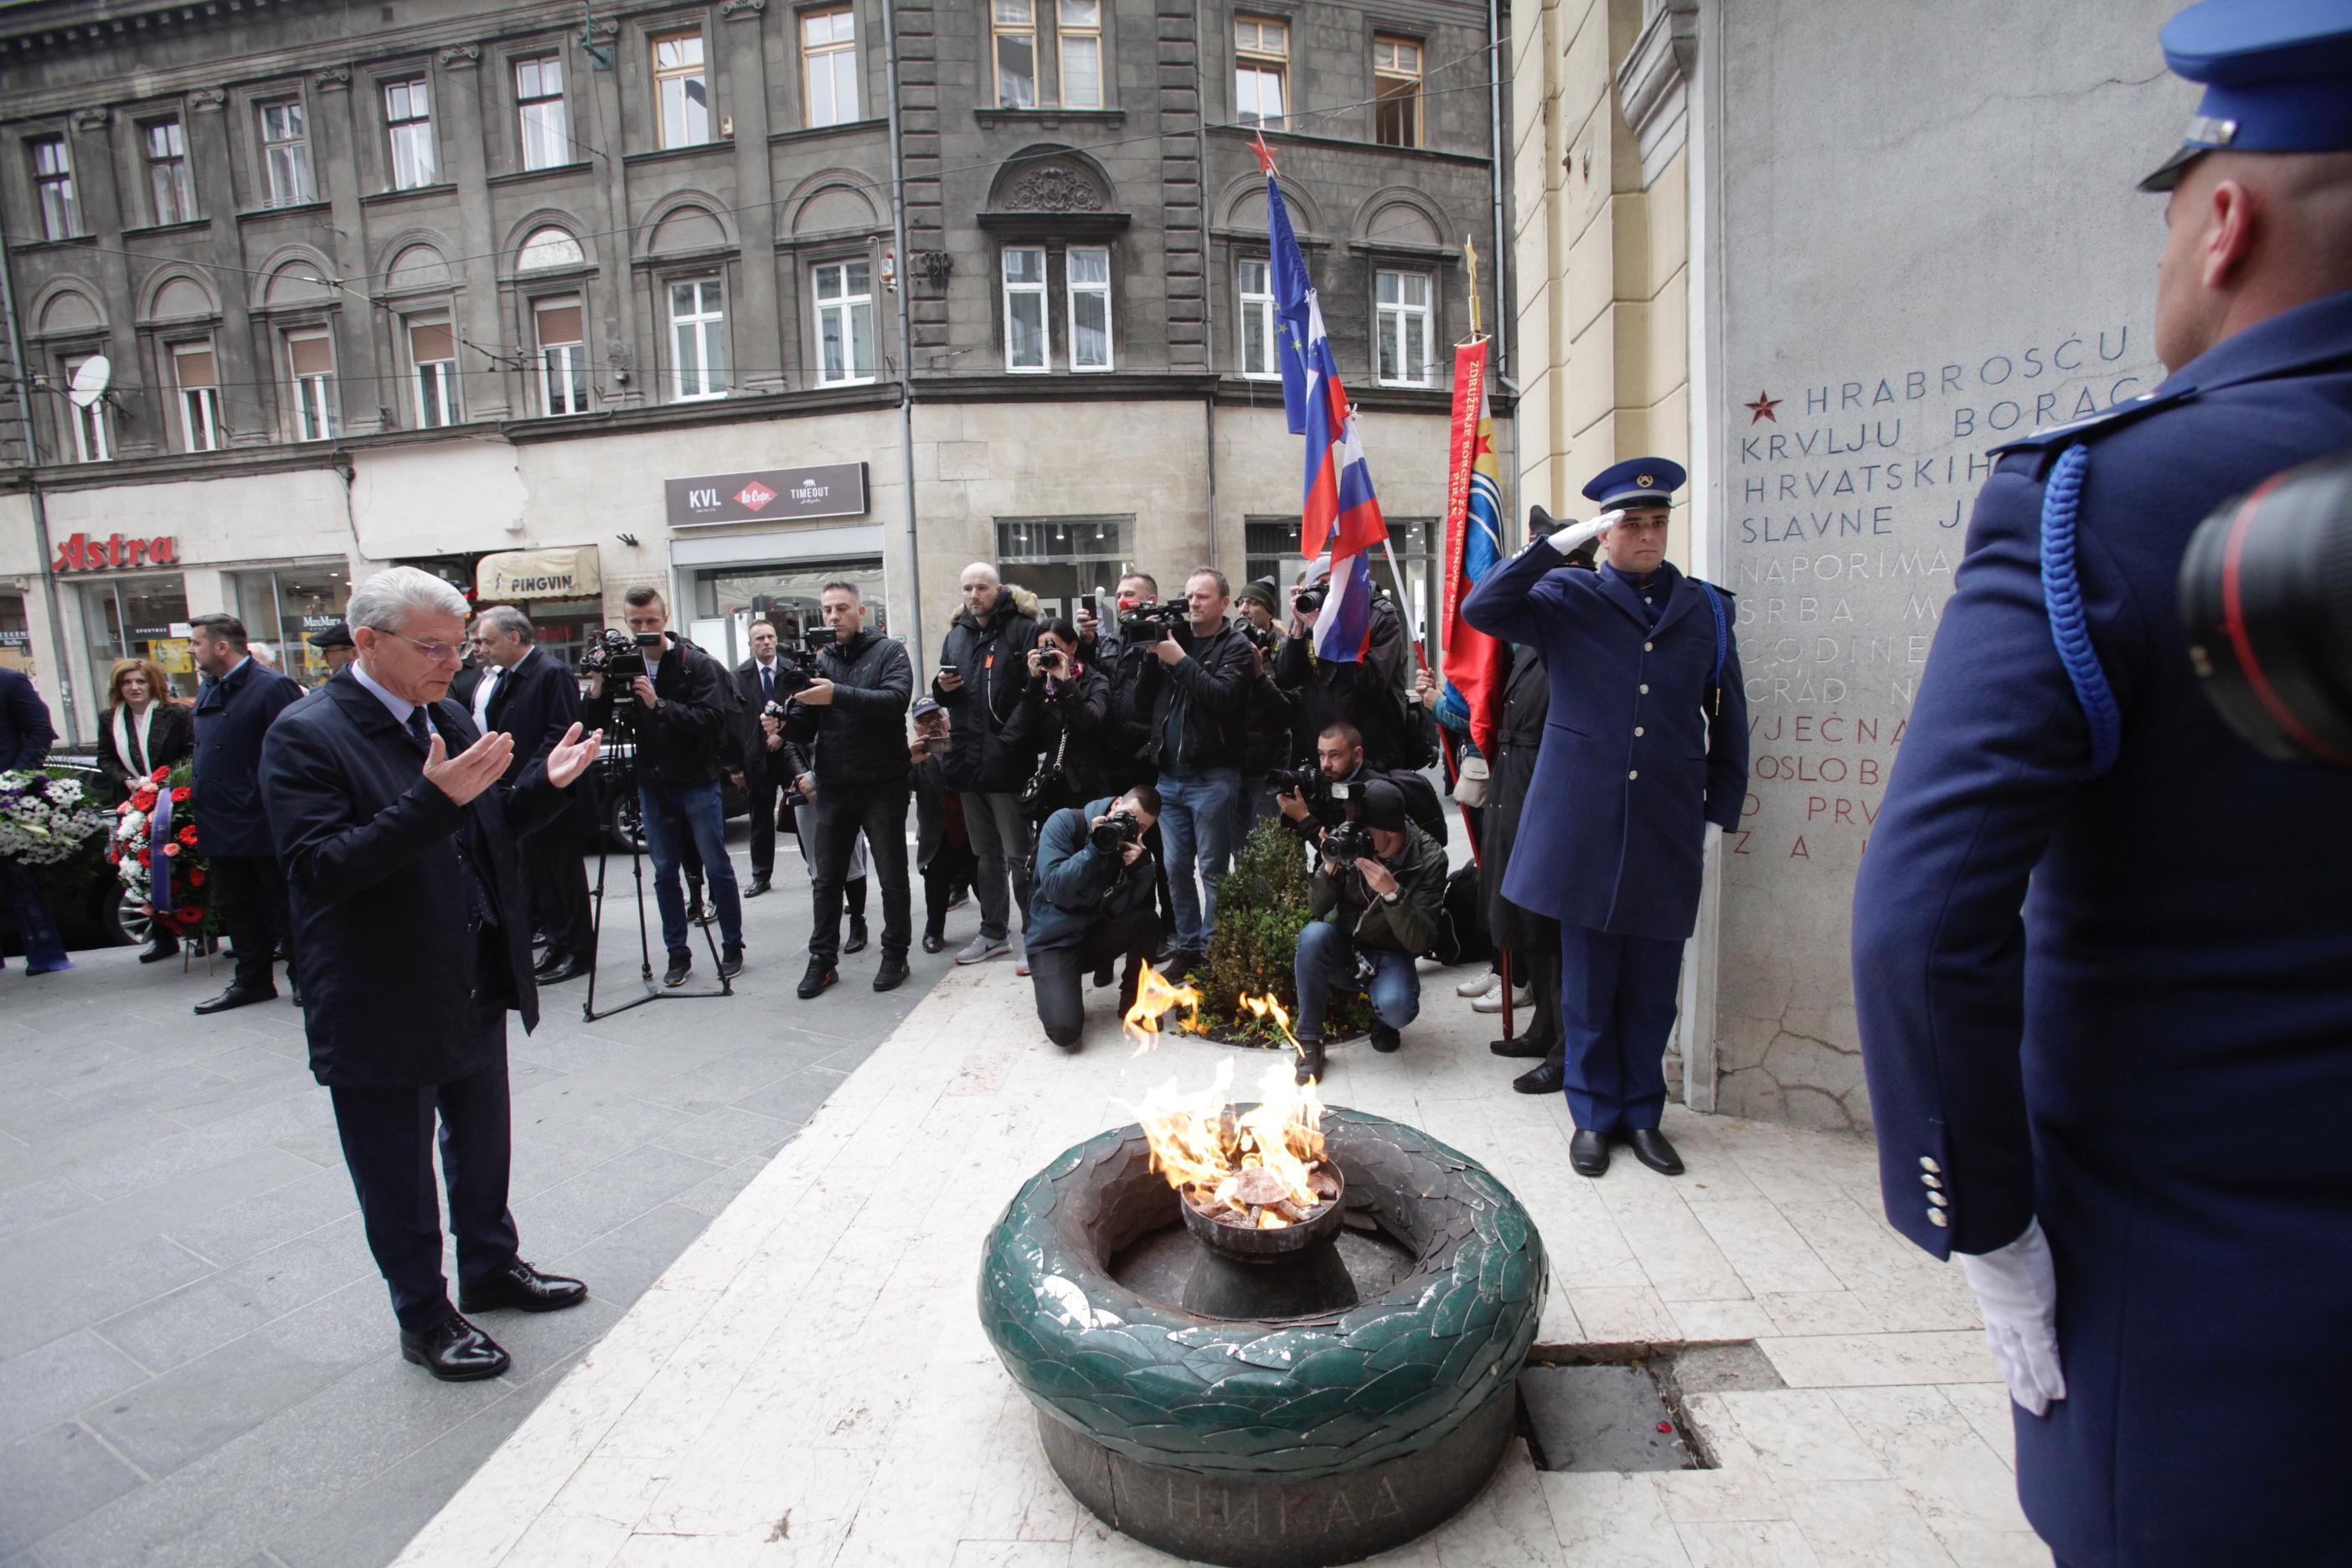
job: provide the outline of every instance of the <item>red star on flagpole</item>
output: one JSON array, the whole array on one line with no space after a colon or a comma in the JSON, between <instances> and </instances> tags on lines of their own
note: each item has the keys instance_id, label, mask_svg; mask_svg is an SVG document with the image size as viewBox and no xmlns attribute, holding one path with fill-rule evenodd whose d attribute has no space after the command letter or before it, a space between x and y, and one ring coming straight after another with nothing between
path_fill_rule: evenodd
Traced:
<instances>
[{"instance_id":1,"label":"red star on flagpole","mask_svg":"<svg viewBox=\"0 0 2352 1568\"><path fill-rule=\"evenodd\" d=\"M1262 128L1254 136L1252 147L1264 174L1270 178L1276 174L1274 154L1264 140Z\"/></svg>"},{"instance_id":2,"label":"red star on flagpole","mask_svg":"<svg viewBox=\"0 0 2352 1568\"><path fill-rule=\"evenodd\" d=\"M1777 416L1774 411L1780 400L1770 399L1767 394L1759 391L1759 399L1742 405L1751 412L1751 424L1766 420L1777 423Z\"/></svg>"}]
</instances>

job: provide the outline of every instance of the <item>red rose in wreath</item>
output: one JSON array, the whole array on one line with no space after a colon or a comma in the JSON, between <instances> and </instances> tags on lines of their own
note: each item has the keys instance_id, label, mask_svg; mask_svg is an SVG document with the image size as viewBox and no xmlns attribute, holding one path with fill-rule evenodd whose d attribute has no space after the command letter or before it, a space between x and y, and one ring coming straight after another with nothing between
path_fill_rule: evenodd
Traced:
<instances>
[{"instance_id":1,"label":"red rose in wreath","mask_svg":"<svg viewBox=\"0 0 2352 1568\"><path fill-rule=\"evenodd\" d=\"M189 800L192 795L192 789L188 786L178 786L172 791L172 799L176 804L184 804Z\"/></svg>"},{"instance_id":2,"label":"red rose in wreath","mask_svg":"<svg viewBox=\"0 0 2352 1568\"><path fill-rule=\"evenodd\" d=\"M181 829L175 836L180 844L191 847L195 847L197 840L196 828L191 825Z\"/></svg>"},{"instance_id":3,"label":"red rose in wreath","mask_svg":"<svg viewBox=\"0 0 2352 1568\"><path fill-rule=\"evenodd\" d=\"M166 843L163 847L163 852L168 858L179 856L182 847L179 843Z\"/></svg>"},{"instance_id":4,"label":"red rose in wreath","mask_svg":"<svg viewBox=\"0 0 2352 1568\"><path fill-rule=\"evenodd\" d=\"M204 887L207 879L207 874L203 868L195 868L189 871L187 879L191 887Z\"/></svg>"},{"instance_id":5,"label":"red rose in wreath","mask_svg":"<svg viewBox=\"0 0 2352 1568\"><path fill-rule=\"evenodd\" d=\"M194 906L183 906L174 911L174 918L180 922L185 925L192 925L202 920L205 911L200 908Z\"/></svg>"},{"instance_id":6,"label":"red rose in wreath","mask_svg":"<svg viewBox=\"0 0 2352 1568\"><path fill-rule=\"evenodd\" d=\"M152 811L157 800L156 793L152 789L143 788L134 795L130 804L137 812L145 813Z\"/></svg>"},{"instance_id":7,"label":"red rose in wreath","mask_svg":"<svg viewBox=\"0 0 2352 1568\"><path fill-rule=\"evenodd\" d=\"M170 769L166 766L155 769L150 776L151 783L161 784L167 780Z\"/></svg>"},{"instance_id":8,"label":"red rose in wreath","mask_svg":"<svg viewBox=\"0 0 2352 1568\"><path fill-rule=\"evenodd\" d=\"M142 848L137 854L138 862L143 867L152 867L152 849Z\"/></svg>"}]
</instances>

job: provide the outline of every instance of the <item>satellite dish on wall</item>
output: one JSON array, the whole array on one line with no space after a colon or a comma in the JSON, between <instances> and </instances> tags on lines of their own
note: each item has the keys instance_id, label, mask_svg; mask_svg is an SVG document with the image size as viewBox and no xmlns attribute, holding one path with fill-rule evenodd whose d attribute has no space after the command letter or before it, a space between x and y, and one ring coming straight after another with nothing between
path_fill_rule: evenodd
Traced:
<instances>
[{"instance_id":1,"label":"satellite dish on wall","mask_svg":"<svg viewBox=\"0 0 2352 1568\"><path fill-rule=\"evenodd\" d=\"M87 409L98 402L105 394L110 382L110 363L105 355L93 355L79 366L72 376L69 397L77 408Z\"/></svg>"}]
</instances>

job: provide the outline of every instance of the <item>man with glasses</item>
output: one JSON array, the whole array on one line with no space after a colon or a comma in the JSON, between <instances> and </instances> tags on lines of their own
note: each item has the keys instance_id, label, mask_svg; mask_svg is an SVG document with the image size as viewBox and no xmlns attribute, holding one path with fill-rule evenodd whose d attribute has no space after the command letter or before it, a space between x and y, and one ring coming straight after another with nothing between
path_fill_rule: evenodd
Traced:
<instances>
[{"instance_id":1,"label":"man with glasses","mask_svg":"<svg viewBox=\"0 0 2352 1568\"><path fill-rule=\"evenodd\" d=\"M313 1076L328 1089L370 1247L391 1291L403 1356L446 1382L497 1378L511 1358L460 1312L563 1310L586 1299L582 1281L542 1273L520 1259L508 1194L511 1143L505 1013L520 1011L528 1031L538 1020L528 906L518 867L518 844L566 817L572 789L599 754L601 734L583 736L577 721L509 782L517 742L504 733L479 734L463 705L446 697L464 651L465 600L448 583L415 568L392 567L352 593L348 616L359 654L349 678L331 680L286 710L261 748L262 794L308 956L306 1027ZM449 1300L433 1172L436 1129L459 1277L457 1303Z\"/></svg>"},{"instance_id":2,"label":"man with glasses","mask_svg":"<svg viewBox=\"0 0 2352 1568\"><path fill-rule=\"evenodd\" d=\"M287 886L263 806L259 771L264 740L274 721L304 695L299 685L250 658L247 628L236 616L217 613L193 619L190 653L205 679L194 707L195 745L192 764L193 807L200 843L209 862L210 883L236 955L232 981L221 994L194 1005L196 1015L208 1015L276 998L274 963L281 943L286 949L289 985L299 1005L302 987L289 918Z\"/></svg>"}]
</instances>

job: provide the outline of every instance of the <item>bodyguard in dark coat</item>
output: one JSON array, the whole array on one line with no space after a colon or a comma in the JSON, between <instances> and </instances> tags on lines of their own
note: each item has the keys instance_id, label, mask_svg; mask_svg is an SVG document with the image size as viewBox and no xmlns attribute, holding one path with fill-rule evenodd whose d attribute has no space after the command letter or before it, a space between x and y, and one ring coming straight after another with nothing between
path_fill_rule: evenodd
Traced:
<instances>
[{"instance_id":1,"label":"bodyguard in dark coat","mask_svg":"<svg viewBox=\"0 0 2352 1568\"><path fill-rule=\"evenodd\" d=\"M57 735L48 710L29 679L14 668L0 666L0 771L39 768ZM11 860L0 859L0 889L10 896L24 944L28 973L38 974L73 968L32 870Z\"/></svg>"},{"instance_id":2,"label":"bodyguard in dark coat","mask_svg":"<svg viewBox=\"0 0 2352 1568\"><path fill-rule=\"evenodd\" d=\"M534 767L543 770L547 758L583 715L577 678L558 658L536 647L535 628L523 610L500 605L482 611L474 625L473 642L481 668L478 680L492 681L487 704L475 703L484 715L482 731L508 733L516 743L501 784L513 787ZM533 922L548 936L548 950L534 973L540 985L562 984L590 973L596 942L583 849L602 824L597 776L593 771L571 788L566 810L519 846L519 858Z\"/></svg>"},{"instance_id":3,"label":"bodyguard in dark coat","mask_svg":"<svg viewBox=\"0 0 2352 1568\"><path fill-rule=\"evenodd\" d=\"M788 672L778 665L779 639L777 629L770 621L756 621L747 629L752 654L734 669L742 715L737 782L745 789L750 802L751 880L741 895L748 900L771 890L774 865L780 789L790 798L792 767L781 738L781 720L773 727L761 722L769 703L782 703L791 694Z\"/></svg>"},{"instance_id":4,"label":"bodyguard in dark coat","mask_svg":"<svg viewBox=\"0 0 2352 1568\"><path fill-rule=\"evenodd\" d=\"M2156 296L2157 352L2173 373L2146 399L2004 448L1986 485L1854 893L1854 992L1890 1222L1934 1256L1960 1255L2014 1400L2017 1484L2026 1514L2067 1568L2208 1568L2215 1563L2342 1563L2352 1545L2340 1414L2352 1398L2352 773L2267 761L2222 724L2200 691L2176 604L2184 546L2207 514L2281 470L2352 445L2352 16L2320 5L2273 8L2241 47L2231 13L2206 5L2178 16L2163 35L2175 70L2231 89L2158 178L2171 193ZM2073 675L2056 647L2042 557L2064 537L2068 492L2084 639ZM2301 114L2326 104L2336 118L2300 135Z\"/></svg>"},{"instance_id":5,"label":"bodyguard in dark coat","mask_svg":"<svg viewBox=\"0 0 2352 1568\"><path fill-rule=\"evenodd\" d=\"M1608 468L1585 489L1602 515L1530 542L1480 580L1461 606L1470 625L1536 654L1551 687L1545 730L1524 820L1503 879L1502 894L1527 910L1559 921L1567 1095L1578 1130L1570 1147L1577 1170L1592 1176L1606 1169L1610 1139L1622 1134L1644 1163L1673 1175L1682 1165L1658 1128L1665 1097L1662 1053L1675 1016L1682 947L1695 927L1707 827L1735 826L1744 796L1748 757L1746 707L1727 593L1685 576L1664 559L1667 506L1684 470L1664 459L1643 457ZM1589 538L1601 538L1606 560L1599 572L1562 570L1565 552Z\"/></svg>"},{"instance_id":6,"label":"bodyguard in dark coat","mask_svg":"<svg viewBox=\"0 0 2352 1568\"><path fill-rule=\"evenodd\" d=\"M249 659L245 626L234 616L216 615L194 618L191 654L206 678L194 705L195 741L191 780L196 827L210 866L210 885L235 951L235 970L229 987L193 1010L205 1015L275 998L273 963L280 943L287 949L289 984L299 997L301 981L289 914L285 875L277 855L262 799L260 761L264 737L277 718L304 694L298 683Z\"/></svg>"},{"instance_id":7,"label":"bodyguard in dark coat","mask_svg":"<svg viewBox=\"0 0 2352 1568\"><path fill-rule=\"evenodd\" d=\"M463 646L465 602L441 579L404 566L379 574L353 593L349 609L360 660L290 709L270 734L262 757L267 805L313 969L305 1006L313 1075L329 1089L372 1249L391 1289L404 1355L447 1381L496 1377L509 1365L506 1353L449 1303L432 1170L436 1120L465 1310L558 1309L585 1299L581 1282L541 1274L520 1260L507 1195L510 1142L505 1012L516 1009L529 1030L538 1021L528 907L518 867L517 842L566 814L566 790L597 755L600 735L581 739L577 726L511 784L500 781L518 747L506 734L478 735L463 708L442 698Z\"/></svg>"},{"instance_id":8,"label":"bodyguard in dark coat","mask_svg":"<svg viewBox=\"0 0 2352 1568\"><path fill-rule=\"evenodd\" d=\"M1504 895L1502 884L1519 840L1549 708L1550 681L1539 658L1531 650L1512 648L1495 740L1481 863L1486 871L1486 920L1493 944L1512 952L1516 980L1529 986L1536 1017L1520 1036L1493 1042L1490 1048L1499 1057L1543 1058L1514 1081L1514 1089L1525 1093L1555 1093L1563 1089L1566 1042L1560 1018L1560 929L1558 921L1528 910Z\"/></svg>"}]
</instances>

